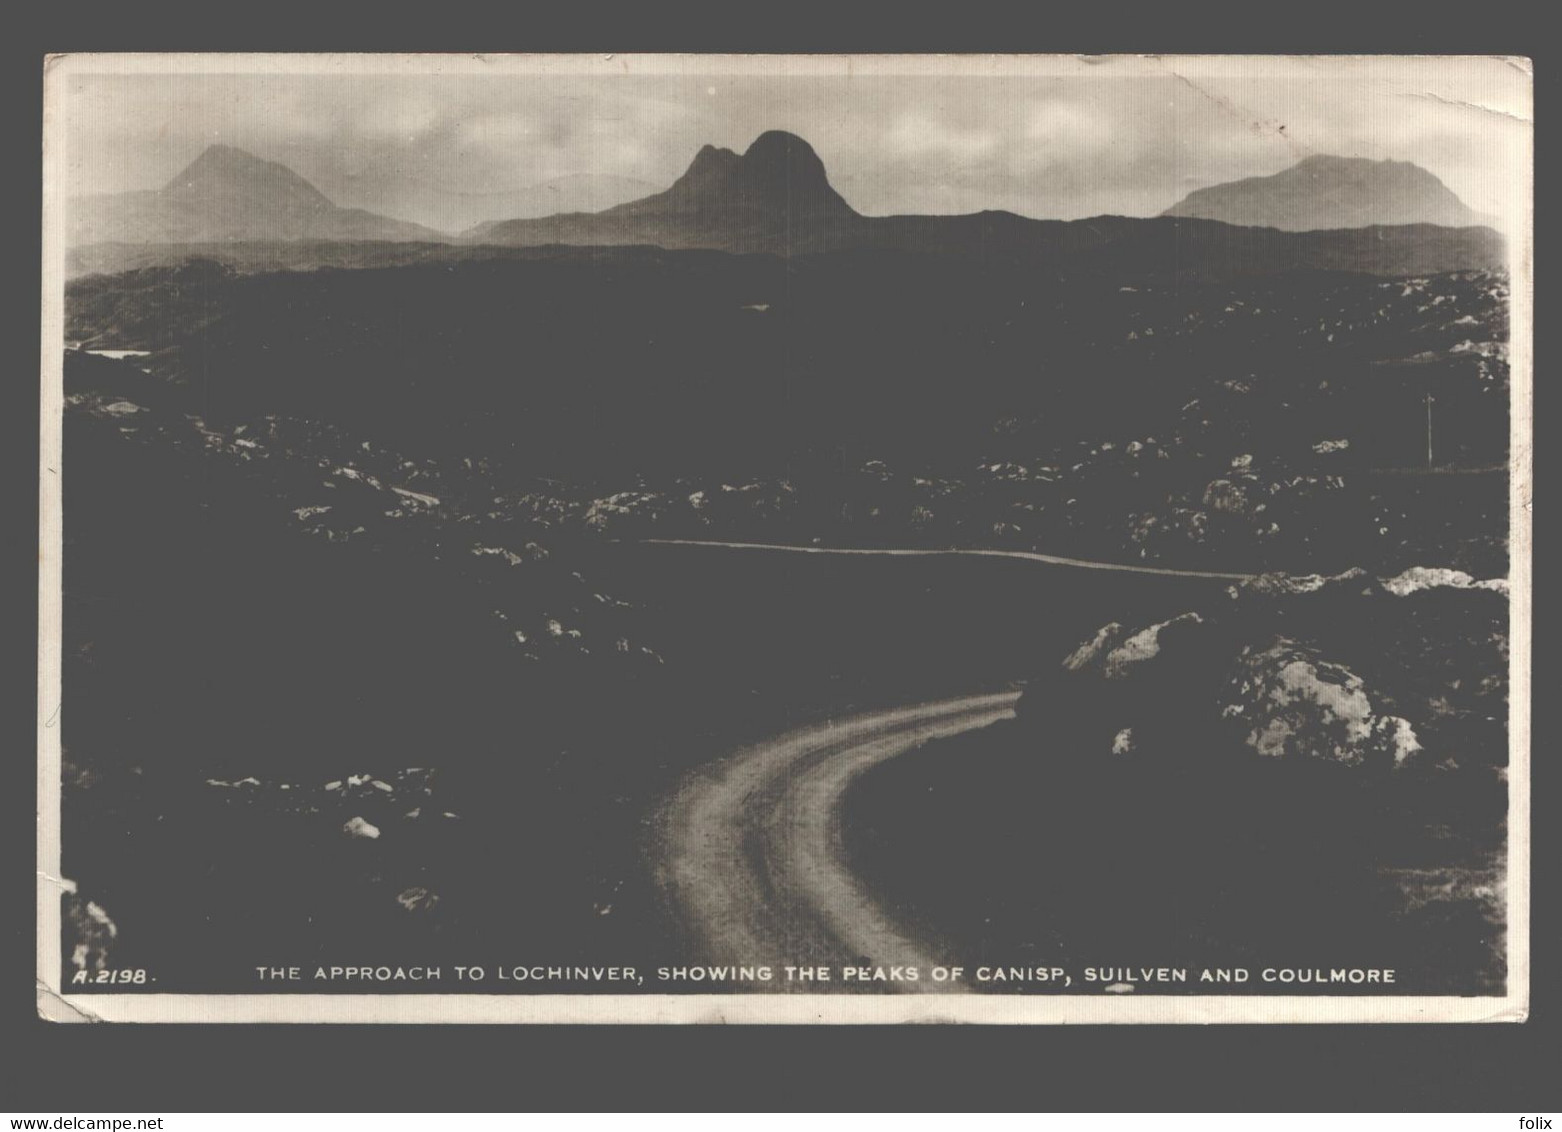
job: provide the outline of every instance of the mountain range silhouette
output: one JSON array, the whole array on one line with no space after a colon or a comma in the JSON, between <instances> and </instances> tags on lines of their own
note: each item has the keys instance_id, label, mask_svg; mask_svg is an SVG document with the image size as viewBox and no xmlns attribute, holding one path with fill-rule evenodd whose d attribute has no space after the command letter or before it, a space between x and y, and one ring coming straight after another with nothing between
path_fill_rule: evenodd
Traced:
<instances>
[{"instance_id":1,"label":"mountain range silhouette","mask_svg":"<svg viewBox=\"0 0 1562 1132\"><path fill-rule=\"evenodd\" d=\"M274 241L353 243L406 242L516 248L640 246L788 256L866 250L985 258L1008 262L1089 264L1095 270L1127 268L1159 258L1201 274L1250 274L1304 268L1392 274L1502 267L1503 241L1433 175L1412 163L1315 156L1271 177L1251 178L1198 190L1157 218L1098 217L1075 221L1038 220L999 210L952 216L864 216L832 186L824 163L806 140L782 130L762 132L743 153L707 145L698 151L684 174L663 191L598 211L490 221L452 237L415 224L337 205L292 169L229 146L212 146L160 190L79 198L70 202L69 243L76 248L94 244L215 246Z\"/></svg>"}]
</instances>

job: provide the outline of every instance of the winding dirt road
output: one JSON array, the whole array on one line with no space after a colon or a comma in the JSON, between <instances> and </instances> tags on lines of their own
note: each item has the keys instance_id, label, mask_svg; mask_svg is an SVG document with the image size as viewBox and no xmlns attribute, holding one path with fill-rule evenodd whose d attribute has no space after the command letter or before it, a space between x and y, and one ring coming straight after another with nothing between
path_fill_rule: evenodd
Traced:
<instances>
[{"instance_id":1,"label":"winding dirt road","mask_svg":"<svg viewBox=\"0 0 1562 1132\"><path fill-rule=\"evenodd\" d=\"M758 965L917 966L922 976L918 982L862 984L862 989L951 992L951 986L931 982L928 968L948 960L891 915L847 868L844 858L842 807L847 786L861 773L926 741L983 726L1013 714L1018 691L965 697L845 717L793 731L743 750L693 774L659 814L658 881L687 937L689 963ZM851 990L851 983L789 985L799 991Z\"/></svg>"}]
</instances>

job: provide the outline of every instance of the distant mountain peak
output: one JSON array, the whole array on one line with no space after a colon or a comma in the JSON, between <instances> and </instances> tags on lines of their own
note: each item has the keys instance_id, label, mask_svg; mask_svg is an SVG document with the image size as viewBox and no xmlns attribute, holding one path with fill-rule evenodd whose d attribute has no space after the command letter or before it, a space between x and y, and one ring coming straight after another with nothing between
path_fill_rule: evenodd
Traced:
<instances>
[{"instance_id":1,"label":"distant mountain peak","mask_svg":"<svg viewBox=\"0 0 1562 1132\"><path fill-rule=\"evenodd\" d=\"M707 143L701 147L694 160L694 165L707 164L724 164L734 162L740 158L733 150L724 147L720 147Z\"/></svg>"},{"instance_id":2,"label":"distant mountain peak","mask_svg":"<svg viewBox=\"0 0 1562 1132\"><path fill-rule=\"evenodd\" d=\"M608 210L605 215L640 216L657 214L678 215L742 212L802 223L850 219L857 215L830 184L823 162L807 142L789 132L774 130L761 133L741 155L730 149L707 144L698 151L685 173L663 192Z\"/></svg>"},{"instance_id":3,"label":"distant mountain peak","mask_svg":"<svg viewBox=\"0 0 1562 1132\"><path fill-rule=\"evenodd\" d=\"M1432 173L1413 162L1313 154L1274 174L1246 178L1193 191L1163 215L1217 220L1232 224L1295 230L1314 230L1422 223L1452 227L1473 226L1483 221Z\"/></svg>"},{"instance_id":4,"label":"distant mountain peak","mask_svg":"<svg viewBox=\"0 0 1562 1132\"><path fill-rule=\"evenodd\" d=\"M757 136L744 153L745 160L798 160L817 163L822 170L822 163L809 143L800 137L785 130L768 130Z\"/></svg>"},{"instance_id":5,"label":"distant mountain peak","mask_svg":"<svg viewBox=\"0 0 1562 1132\"><path fill-rule=\"evenodd\" d=\"M687 187L706 186L713 190L718 190L732 178L742 161L741 157L732 150L707 144L700 149L684 174L673 186L682 185Z\"/></svg>"},{"instance_id":6,"label":"distant mountain peak","mask_svg":"<svg viewBox=\"0 0 1562 1132\"><path fill-rule=\"evenodd\" d=\"M743 154L741 161L752 179L793 195L802 195L841 200L830 185L824 164L812 147L801 138L785 131L771 130L760 134Z\"/></svg>"},{"instance_id":7,"label":"distant mountain peak","mask_svg":"<svg viewBox=\"0 0 1562 1132\"><path fill-rule=\"evenodd\" d=\"M354 208L340 208L304 178L286 166L229 145L212 144L162 188L73 199L69 215L69 244L75 248L97 243L176 244L314 239L361 240L439 240L439 232Z\"/></svg>"},{"instance_id":8,"label":"distant mountain peak","mask_svg":"<svg viewBox=\"0 0 1562 1132\"><path fill-rule=\"evenodd\" d=\"M263 159L236 147L217 143L208 146L198 157L167 184L165 192L188 193L237 192L273 196L281 194L320 206L331 207L332 203L311 183L283 164Z\"/></svg>"}]
</instances>

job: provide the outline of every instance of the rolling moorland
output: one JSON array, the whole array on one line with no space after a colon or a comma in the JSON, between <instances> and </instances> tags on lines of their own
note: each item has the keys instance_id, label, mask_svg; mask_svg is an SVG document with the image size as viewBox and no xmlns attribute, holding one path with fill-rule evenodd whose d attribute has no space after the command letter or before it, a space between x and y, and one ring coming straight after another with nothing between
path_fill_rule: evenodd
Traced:
<instances>
[{"instance_id":1,"label":"rolling moorland","mask_svg":"<svg viewBox=\"0 0 1562 1132\"><path fill-rule=\"evenodd\" d=\"M1355 959L1340 931L1379 925L1378 948L1423 987L1479 994L1498 986L1505 713L1507 437L1507 284L1480 229L1399 234L1429 270L1338 270L1273 249L1397 244L1374 236L1287 234L1179 219L1115 222L988 244L989 218L959 220L961 236L790 254L642 247L496 247L430 243L313 243L133 249L138 267L74 278L67 289L66 870L82 892L67 926L67 962L176 969L189 989L244 989L251 963L446 961L484 951L627 963L691 957L646 860L656 805L689 769L785 726L857 708L1025 684L1017 720L927 745L865 773L846 795L849 858L901 915L973 956L1134 962L1113 942L1135 937L1154 960ZM752 249L772 240L775 206L755 169L802 160L773 140L755 158L706 154L664 198L536 230L553 242L568 225L648 226L719 190L733 205L708 225ZM1042 572L1020 561L809 559L646 543L647 538L851 547L987 548L1266 576L1232 585ZM801 199L842 231L857 225L821 191Z\"/></svg>"},{"instance_id":2,"label":"rolling moorland","mask_svg":"<svg viewBox=\"0 0 1562 1132\"><path fill-rule=\"evenodd\" d=\"M607 535L934 546L958 543L1228 570L1399 569L1434 562L1481 575L1502 575L1507 435L1506 279L1472 272L1389 281L1344 274L1288 275L1257 282L1196 287L1040 279L1025 271L867 253L797 260L629 250L557 252L546 259L373 270L244 275L207 263L72 283L68 334L86 349L146 350L142 361L214 421L240 423L267 412L338 423L418 452L484 456L520 482L538 475L562 481L561 504L571 518Z\"/></svg>"}]
</instances>

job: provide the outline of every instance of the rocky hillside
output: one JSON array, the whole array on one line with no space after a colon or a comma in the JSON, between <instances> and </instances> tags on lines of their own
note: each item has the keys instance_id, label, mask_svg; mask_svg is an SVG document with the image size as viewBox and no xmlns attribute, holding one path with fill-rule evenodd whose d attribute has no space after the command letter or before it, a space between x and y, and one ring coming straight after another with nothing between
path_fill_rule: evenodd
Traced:
<instances>
[{"instance_id":1,"label":"rocky hillside","mask_svg":"<svg viewBox=\"0 0 1562 1132\"><path fill-rule=\"evenodd\" d=\"M1507 602L1502 586L1448 571L1413 571L1380 581L1355 570L1335 577L1264 576L1183 612L1103 625L1027 684L1017 720L925 747L868 773L847 798L854 857L870 880L971 952L1002 961L1184 965L1394 966L1400 993L1490 993L1501 987L1507 754ZM1256 982L1241 993L1274 993Z\"/></svg>"}]
</instances>

